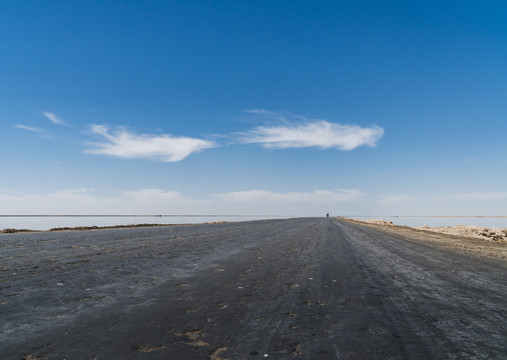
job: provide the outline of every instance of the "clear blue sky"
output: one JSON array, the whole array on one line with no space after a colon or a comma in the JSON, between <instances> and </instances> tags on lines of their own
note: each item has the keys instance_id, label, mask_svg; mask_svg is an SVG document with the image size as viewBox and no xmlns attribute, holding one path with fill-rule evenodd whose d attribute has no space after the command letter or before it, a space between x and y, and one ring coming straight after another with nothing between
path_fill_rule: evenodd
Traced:
<instances>
[{"instance_id":1,"label":"clear blue sky","mask_svg":"<svg viewBox=\"0 0 507 360\"><path fill-rule=\"evenodd\" d=\"M507 5L506 1L223 1L4 1L0 2L0 214L63 213L213 213L311 215L333 214L394 215L507 215Z\"/></svg>"}]
</instances>

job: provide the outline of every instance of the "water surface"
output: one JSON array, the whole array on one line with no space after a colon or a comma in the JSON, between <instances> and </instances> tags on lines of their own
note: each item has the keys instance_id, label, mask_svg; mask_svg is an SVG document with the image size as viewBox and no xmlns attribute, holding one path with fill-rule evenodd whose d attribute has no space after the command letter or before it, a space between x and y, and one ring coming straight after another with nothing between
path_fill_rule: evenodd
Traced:
<instances>
[{"instance_id":1,"label":"water surface","mask_svg":"<svg viewBox=\"0 0 507 360\"><path fill-rule=\"evenodd\" d=\"M26 216L8 216L0 215L0 230L8 228L38 230L48 230L53 228L87 226L105 226L126 225L149 224L188 224L221 221L244 221L265 219L272 218L282 218L282 216L261 216L207 215L178 216L172 215L140 215L118 216L92 216L94 215L86 216L44 216L40 215Z\"/></svg>"}]
</instances>

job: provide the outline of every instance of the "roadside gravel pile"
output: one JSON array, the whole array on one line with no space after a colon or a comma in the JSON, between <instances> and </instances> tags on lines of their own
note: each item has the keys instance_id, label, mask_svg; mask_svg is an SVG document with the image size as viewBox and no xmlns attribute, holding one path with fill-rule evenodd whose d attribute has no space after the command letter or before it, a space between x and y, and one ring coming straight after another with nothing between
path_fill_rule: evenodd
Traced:
<instances>
[{"instance_id":1,"label":"roadside gravel pile","mask_svg":"<svg viewBox=\"0 0 507 360\"><path fill-rule=\"evenodd\" d=\"M487 228L476 226L468 226L462 225L458 226L438 227L422 226L424 227L413 227L394 225L392 222L384 220L377 220L375 223L370 220L365 221L361 219L341 218L337 219L359 224L401 237L406 240L424 244L430 244L436 248L448 251L457 252L468 257L485 259L506 264L507 258L507 229L503 228Z\"/></svg>"},{"instance_id":2,"label":"roadside gravel pile","mask_svg":"<svg viewBox=\"0 0 507 360\"><path fill-rule=\"evenodd\" d=\"M487 228L478 226L468 225L447 226L437 227L430 227L428 224L420 227L410 227L414 229L456 236L474 238L484 240L495 241L500 242L507 241L507 228ZM380 219L349 219L351 220L375 225L388 226L397 226L391 221Z\"/></svg>"},{"instance_id":3,"label":"roadside gravel pile","mask_svg":"<svg viewBox=\"0 0 507 360\"><path fill-rule=\"evenodd\" d=\"M366 223L378 225L392 226L396 225L391 221L379 219L352 219L350 220L358 221Z\"/></svg>"},{"instance_id":4,"label":"roadside gravel pile","mask_svg":"<svg viewBox=\"0 0 507 360\"><path fill-rule=\"evenodd\" d=\"M476 226L462 225L442 227L431 227L426 225L421 227L416 227L416 229L429 231L447 234L451 235L460 236L471 237L485 240L502 241L507 241L507 228L487 228Z\"/></svg>"}]
</instances>

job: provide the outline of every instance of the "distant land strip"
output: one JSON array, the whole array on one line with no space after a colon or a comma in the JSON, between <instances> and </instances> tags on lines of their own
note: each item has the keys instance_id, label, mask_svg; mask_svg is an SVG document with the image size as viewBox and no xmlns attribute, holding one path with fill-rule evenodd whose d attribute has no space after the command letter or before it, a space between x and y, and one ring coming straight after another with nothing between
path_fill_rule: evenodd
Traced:
<instances>
[{"instance_id":1,"label":"distant land strip","mask_svg":"<svg viewBox=\"0 0 507 360\"><path fill-rule=\"evenodd\" d=\"M83 217L98 217L156 217L160 218L189 217L193 217L197 218L202 217L239 217L237 218L248 217L276 218L283 217L291 218L298 217L302 217L304 216L284 215L276 215L272 214L268 215L254 214L255 215L233 214L69 214L65 215L63 214L0 214L0 218L47 217L66 217L70 218ZM347 215L333 215L338 217L353 218L433 218L507 218L507 215L427 215Z\"/></svg>"},{"instance_id":2,"label":"distant land strip","mask_svg":"<svg viewBox=\"0 0 507 360\"><path fill-rule=\"evenodd\" d=\"M61 214L46 214L48 215L40 214L27 214L21 215L17 214L5 215L0 214L0 217L280 217L283 215L229 215L225 214L211 215L190 215L186 214L180 215L154 214L90 214L84 215L78 214L65 215Z\"/></svg>"}]
</instances>

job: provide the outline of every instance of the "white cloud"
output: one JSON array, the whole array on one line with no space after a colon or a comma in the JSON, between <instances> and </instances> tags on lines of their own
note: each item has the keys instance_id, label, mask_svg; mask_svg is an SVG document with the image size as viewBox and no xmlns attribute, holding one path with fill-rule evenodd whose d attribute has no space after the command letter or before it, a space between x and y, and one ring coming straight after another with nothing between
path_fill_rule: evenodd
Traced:
<instances>
[{"instance_id":1,"label":"white cloud","mask_svg":"<svg viewBox=\"0 0 507 360\"><path fill-rule=\"evenodd\" d=\"M355 201L360 199L363 195L361 191L356 189L346 189L337 191L317 190L310 192L294 192L280 193L261 190L252 190L214 194L213 197L229 202L274 202L297 203L334 204L332 203Z\"/></svg>"},{"instance_id":2,"label":"white cloud","mask_svg":"<svg viewBox=\"0 0 507 360\"><path fill-rule=\"evenodd\" d=\"M90 190L86 188L80 188L78 189L68 189L56 192L56 193L53 194L58 197L65 197L71 195L79 194L83 194L89 192Z\"/></svg>"},{"instance_id":3,"label":"white cloud","mask_svg":"<svg viewBox=\"0 0 507 360\"><path fill-rule=\"evenodd\" d=\"M387 196L383 198L379 201L379 205L395 205L403 203L412 202L415 200L412 196L402 195L393 195L391 196Z\"/></svg>"},{"instance_id":4,"label":"white cloud","mask_svg":"<svg viewBox=\"0 0 507 360\"><path fill-rule=\"evenodd\" d=\"M123 192L123 195L132 200L139 202L162 201L177 201L182 199L182 196L178 192L174 191L164 191L157 189L141 189L143 190Z\"/></svg>"},{"instance_id":5,"label":"white cloud","mask_svg":"<svg viewBox=\"0 0 507 360\"><path fill-rule=\"evenodd\" d=\"M97 203L93 197L89 194L89 190L84 189L71 189L58 191L53 193L37 194L0 194L0 203L5 206L0 208L0 214L60 214L87 213L97 204L96 212L100 212L100 209L104 209L105 199Z\"/></svg>"},{"instance_id":6,"label":"white cloud","mask_svg":"<svg viewBox=\"0 0 507 360\"><path fill-rule=\"evenodd\" d=\"M268 126L260 126L246 133L239 134L239 142L247 144L249 143L258 144L266 148L279 149L294 148L315 147L324 149L333 148L346 151L354 149L360 146L368 146L372 147L376 146L376 142L383 136L384 130L378 126L366 127L365 128L353 125L342 125L321 120L314 120L303 124L294 125Z\"/></svg>"},{"instance_id":7,"label":"white cloud","mask_svg":"<svg viewBox=\"0 0 507 360\"><path fill-rule=\"evenodd\" d=\"M64 121L54 114L49 112L45 112L42 114L54 124L59 125L68 126L68 124Z\"/></svg>"},{"instance_id":8,"label":"white cloud","mask_svg":"<svg viewBox=\"0 0 507 360\"><path fill-rule=\"evenodd\" d=\"M213 142L195 138L181 137L175 137L168 135L153 135L143 134L139 135L131 133L124 129L119 129L111 134L108 127L104 125L91 125L91 131L105 138L107 141L103 143L94 143L95 149L86 150L85 153L106 155L124 158L150 158L165 162L174 162L182 160L191 154L197 152L218 146Z\"/></svg>"},{"instance_id":9,"label":"white cloud","mask_svg":"<svg viewBox=\"0 0 507 360\"><path fill-rule=\"evenodd\" d=\"M96 193L92 190L84 188L78 189L67 189L51 193L37 194L12 194L0 193L0 214L61 214L65 215L72 214L178 214L183 212L194 213L204 209L200 206L207 202L185 198L175 191L166 191L155 189L145 189L115 193L105 196Z\"/></svg>"},{"instance_id":10,"label":"white cloud","mask_svg":"<svg viewBox=\"0 0 507 360\"><path fill-rule=\"evenodd\" d=\"M29 131L34 132L41 133L45 132L42 129L34 127L28 126L21 124L17 124L13 127L20 129Z\"/></svg>"}]
</instances>

